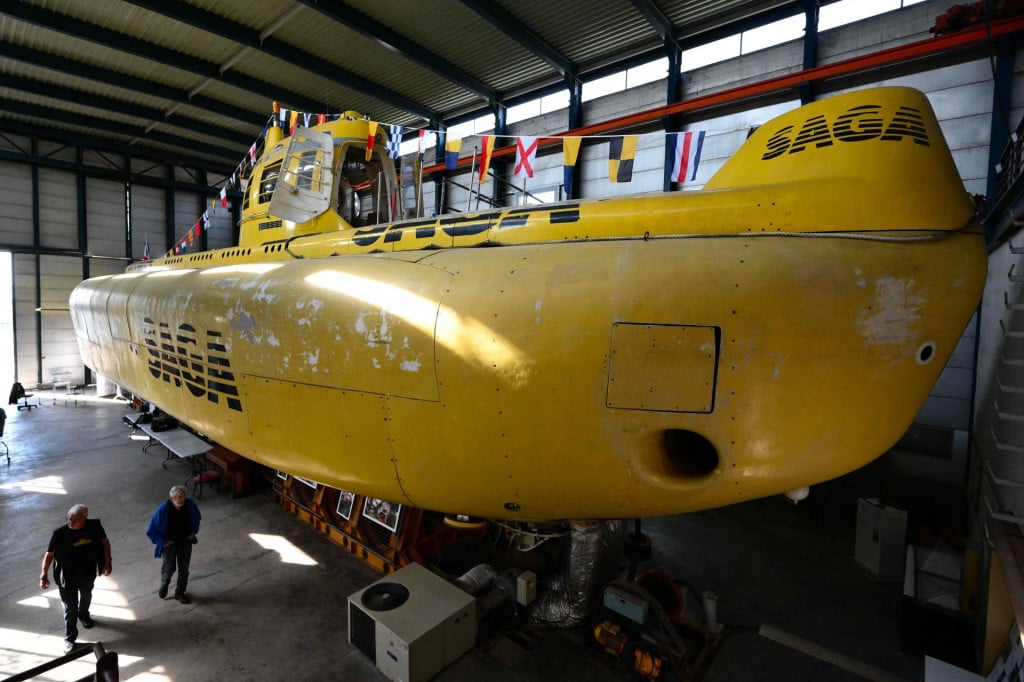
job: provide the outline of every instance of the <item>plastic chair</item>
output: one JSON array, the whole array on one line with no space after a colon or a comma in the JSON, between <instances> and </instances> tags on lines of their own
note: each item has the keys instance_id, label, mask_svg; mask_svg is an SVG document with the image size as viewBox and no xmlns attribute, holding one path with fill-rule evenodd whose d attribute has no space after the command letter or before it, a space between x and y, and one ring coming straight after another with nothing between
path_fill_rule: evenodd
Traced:
<instances>
[{"instance_id":1,"label":"plastic chair","mask_svg":"<svg viewBox=\"0 0 1024 682\"><path fill-rule=\"evenodd\" d=\"M192 479L193 485L193 498L202 499L202 492L205 484L210 484L215 486L219 486L220 475L217 471L210 469L205 469L193 475Z\"/></svg>"}]
</instances>

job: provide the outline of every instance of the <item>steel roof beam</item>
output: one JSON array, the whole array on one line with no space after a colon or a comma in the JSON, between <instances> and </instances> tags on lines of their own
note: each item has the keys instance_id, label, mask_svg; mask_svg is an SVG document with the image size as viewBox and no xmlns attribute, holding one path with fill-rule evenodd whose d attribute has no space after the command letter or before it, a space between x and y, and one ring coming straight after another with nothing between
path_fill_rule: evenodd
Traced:
<instances>
[{"instance_id":1,"label":"steel roof beam","mask_svg":"<svg viewBox=\"0 0 1024 682\"><path fill-rule=\"evenodd\" d=\"M526 48L555 69L564 77L576 77L577 67L573 62L550 45L525 25L501 7L497 3L490 0L460 0L463 4L495 27Z\"/></svg>"},{"instance_id":2,"label":"steel roof beam","mask_svg":"<svg viewBox=\"0 0 1024 682\"><path fill-rule=\"evenodd\" d=\"M659 8L655 4L652 0L631 0L633 5L654 29L661 38L668 44L674 45L678 49L680 48L675 38L675 27Z\"/></svg>"},{"instance_id":3,"label":"steel roof beam","mask_svg":"<svg viewBox=\"0 0 1024 682\"><path fill-rule=\"evenodd\" d=\"M9 75L4 77L4 82L7 87L36 95L58 99L65 102L144 119L154 124L168 125L198 131L244 147L252 143L252 136L214 125L208 122L183 116L166 117L163 109L135 104L114 98L92 94L57 84L34 80L18 76Z\"/></svg>"},{"instance_id":4,"label":"steel roof beam","mask_svg":"<svg viewBox=\"0 0 1024 682\"><path fill-rule=\"evenodd\" d=\"M435 112L424 105L370 80L329 63L319 57L271 36L264 36L260 31L180 1L164 0L126 0L131 3L174 20L214 34L286 62L392 105L427 119L438 116ZM308 103L302 105L306 111L314 112L323 107L322 102L310 107ZM218 66L219 76L226 77L226 69L222 74Z\"/></svg>"},{"instance_id":5,"label":"steel roof beam","mask_svg":"<svg viewBox=\"0 0 1024 682\"><path fill-rule=\"evenodd\" d=\"M226 166L217 164L208 160L178 154L142 145L129 146L112 140L85 135L10 120L1 120L0 125L0 132L40 138L76 147L85 147L102 154L102 150L129 156L133 158L157 160L160 165L170 164L182 167L195 167L205 169L209 174L227 177L236 169L236 165ZM45 159L30 152L5 152L0 149L0 158L37 163L43 165L70 170L74 170L76 164L55 159ZM96 166L89 166L91 174L99 176L105 174L112 178L128 175L135 177L136 173L114 168L106 169Z\"/></svg>"},{"instance_id":6,"label":"steel roof beam","mask_svg":"<svg viewBox=\"0 0 1024 682\"><path fill-rule=\"evenodd\" d=\"M266 123L269 114L259 114L201 95L189 97L188 91L163 85L156 82L62 57L26 47L0 42L0 56L87 79L107 85L127 89L149 96L162 98L182 103L252 125L261 127Z\"/></svg>"},{"instance_id":7,"label":"steel roof beam","mask_svg":"<svg viewBox=\"0 0 1024 682\"><path fill-rule=\"evenodd\" d=\"M238 150L209 144L157 131L146 131L144 127L119 122L57 108L20 102L6 98L0 98L0 108L9 112L96 130L100 130L129 137L137 137L174 146L194 149L198 152L226 160L233 159L237 160L239 156Z\"/></svg>"},{"instance_id":8,"label":"steel roof beam","mask_svg":"<svg viewBox=\"0 0 1024 682\"><path fill-rule=\"evenodd\" d=\"M422 67L427 69L460 86L490 103L496 103L500 101L499 93L493 88L383 24L338 0L297 0L323 15L374 41L379 45Z\"/></svg>"},{"instance_id":9,"label":"steel roof beam","mask_svg":"<svg viewBox=\"0 0 1024 682\"><path fill-rule=\"evenodd\" d=\"M313 112L322 110L323 104L298 93L281 88L271 83L233 71L221 72L221 65L136 39L125 40L125 36L117 32L38 7L21 3L5 3L2 12L17 19L95 43L107 48L131 54L212 80L219 81L267 98L288 103L291 107ZM350 78L349 86L403 109L425 116L430 110L395 93L340 69L335 69L338 81L347 74ZM216 33L225 27L208 25L202 28ZM322 67L322 60L309 56L313 60ZM218 18L218 22L228 25L231 23ZM295 48L289 46L288 50L295 53Z\"/></svg>"}]
</instances>

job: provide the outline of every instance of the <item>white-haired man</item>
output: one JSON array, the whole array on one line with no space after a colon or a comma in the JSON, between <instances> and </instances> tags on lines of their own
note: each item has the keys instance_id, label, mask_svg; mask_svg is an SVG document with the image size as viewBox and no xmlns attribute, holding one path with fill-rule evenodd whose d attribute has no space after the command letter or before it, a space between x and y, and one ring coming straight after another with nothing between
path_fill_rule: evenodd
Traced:
<instances>
[{"instance_id":1,"label":"white-haired man","mask_svg":"<svg viewBox=\"0 0 1024 682\"><path fill-rule=\"evenodd\" d=\"M68 654L73 648L78 635L78 620L86 628L92 628L95 623L90 614L93 585L98 574L110 576L112 569L111 546L99 519L88 519L88 507L78 503L67 511L67 524L54 531L43 559L40 586L45 591L50 585L48 574L52 563L54 570L54 581L58 588L64 608L65 637L64 652Z\"/></svg>"},{"instance_id":2,"label":"white-haired man","mask_svg":"<svg viewBox=\"0 0 1024 682\"><path fill-rule=\"evenodd\" d=\"M169 498L158 507L152 517L147 530L147 535L155 546L154 557L162 558L161 579L158 595L161 599L166 598L170 581L176 570L178 574L174 598L185 605L191 601L186 593L188 580L192 546L198 542L197 538L201 517L198 507L191 499L186 498L184 486L176 485L169 490Z\"/></svg>"}]
</instances>

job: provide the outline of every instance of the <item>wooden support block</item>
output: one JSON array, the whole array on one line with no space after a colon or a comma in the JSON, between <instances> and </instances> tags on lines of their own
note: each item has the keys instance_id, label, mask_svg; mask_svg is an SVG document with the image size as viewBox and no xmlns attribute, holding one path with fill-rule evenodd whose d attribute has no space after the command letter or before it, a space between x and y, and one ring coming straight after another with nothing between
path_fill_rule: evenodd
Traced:
<instances>
[{"instance_id":1,"label":"wooden support block","mask_svg":"<svg viewBox=\"0 0 1024 682\"><path fill-rule=\"evenodd\" d=\"M254 473L254 468L249 460L234 452L220 446L215 446L206 456L207 463L215 465L222 470L221 482L231 487L233 497L238 497L248 492Z\"/></svg>"}]
</instances>

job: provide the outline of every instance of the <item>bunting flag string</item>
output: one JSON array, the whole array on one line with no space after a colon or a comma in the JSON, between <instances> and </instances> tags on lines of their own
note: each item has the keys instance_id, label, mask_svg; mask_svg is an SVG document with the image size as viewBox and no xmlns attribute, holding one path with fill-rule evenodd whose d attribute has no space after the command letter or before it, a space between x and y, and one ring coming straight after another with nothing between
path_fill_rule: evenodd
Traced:
<instances>
[{"instance_id":1,"label":"bunting flag string","mask_svg":"<svg viewBox=\"0 0 1024 682\"><path fill-rule=\"evenodd\" d=\"M609 139L609 180L616 183L631 182L639 138L657 135L665 138L667 144L672 144L672 167L664 169L669 181L681 184L696 182L708 130L698 131L621 135L551 136L548 140L561 140L563 155L563 183L567 193L572 193L572 178L583 140ZM260 134L249 148L248 152L216 196L211 201L211 205L166 255L179 254L194 246L202 231L210 229L210 213L219 208L227 208L229 191L246 188L250 174L262 154L266 133L270 127L279 127L284 135L292 135L300 120L304 126L319 125L338 119L342 114L311 113L285 109L275 102L272 113ZM481 187L485 183L499 138L512 140L516 150L514 177L530 178L534 177L536 157L541 137L487 134L475 136L480 138L481 159L477 171ZM367 119L366 157L371 159L380 125L388 126L386 152L391 159L400 159L404 130L402 126ZM459 166L462 138L449 137L444 144L445 168L454 169ZM417 154L422 158L427 133L442 134L437 130L419 127L416 131ZM736 131L711 131L717 135Z\"/></svg>"}]
</instances>

